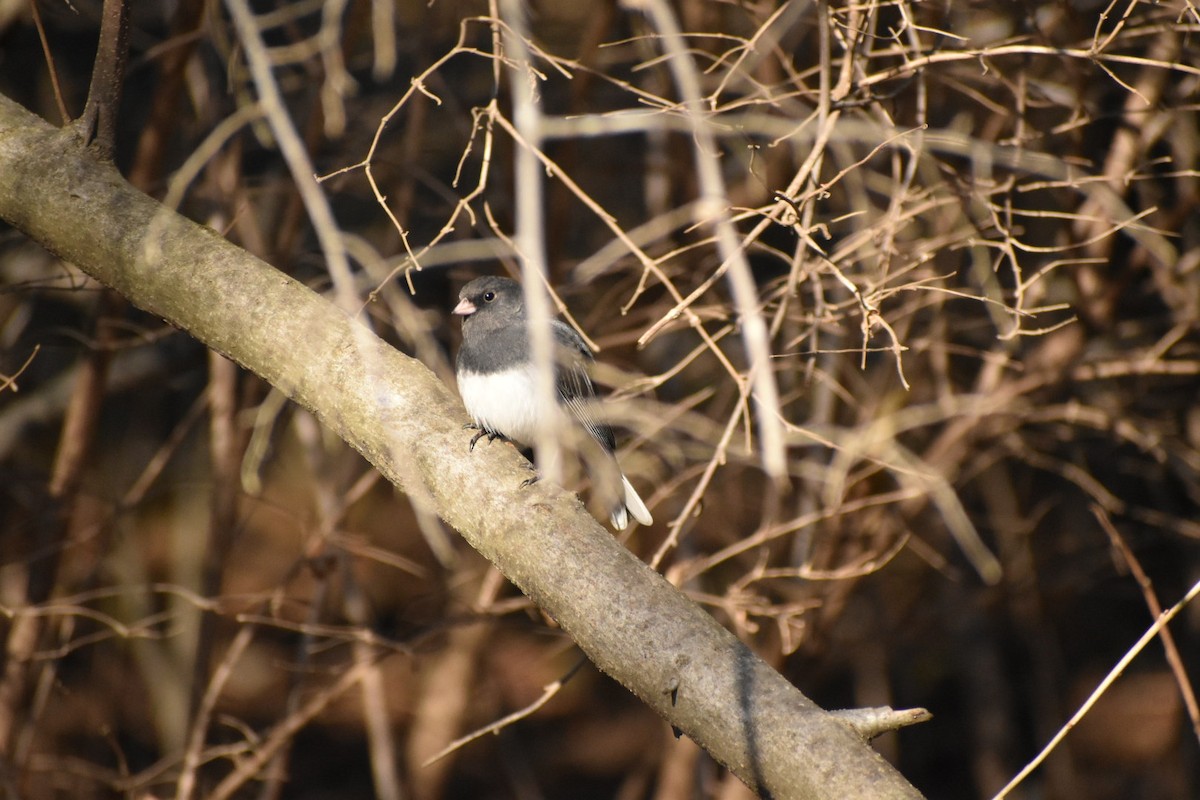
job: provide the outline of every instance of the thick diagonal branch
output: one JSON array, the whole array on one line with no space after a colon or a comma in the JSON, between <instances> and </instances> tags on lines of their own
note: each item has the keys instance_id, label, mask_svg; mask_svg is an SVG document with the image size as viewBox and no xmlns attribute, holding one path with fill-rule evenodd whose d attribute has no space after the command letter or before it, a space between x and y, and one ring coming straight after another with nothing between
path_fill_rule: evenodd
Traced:
<instances>
[{"instance_id":1,"label":"thick diagonal branch","mask_svg":"<svg viewBox=\"0 0 1200 800\"><path fill-rule=\"evenodd\" d=\"M168 211L127 184L111 167L97 162L72 137L54 129L6 99L0 97L0 217L58 255L263 378L312 411L402 489L426 498L438 514L564 627L598 667L615 678L759 792L777 798L912 798L920 795L846 725L818 708L706 613L620 545L589 515L575 496L545 481L522 489L526 473L519 458L506 448L483 448L469 455L462 407L429 369L364 332L350 317L317 294L206 229Z\"/></svg>"}]
</instances>

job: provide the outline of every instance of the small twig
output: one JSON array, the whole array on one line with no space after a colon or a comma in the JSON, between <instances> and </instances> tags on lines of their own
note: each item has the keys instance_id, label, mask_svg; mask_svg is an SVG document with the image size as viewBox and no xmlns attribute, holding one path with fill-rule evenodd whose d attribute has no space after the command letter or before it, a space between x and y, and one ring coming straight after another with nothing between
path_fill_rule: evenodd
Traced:
<instances>
[{"instance_id":1,"label":"small twig","mask_svg":"<svg viewBox=\"0 0 1200 800\"><path fill-rule=\"evenodd\" d=\"M40 344L36 344L23 364L11 375L0 373L0 392L11 390L15 393L19 391L17 380L21 375L32 363L37 356L41 346Z\"/></svg>"},{"instance_id":2,"label":"small twig","mask_svg":"<svg viewBox=\"0 0 1200 800\"><path fill-rule=\"evenodd\" d=\"M346 68L341 45L341 23L349 0L326 0L322 8L322 22L316 37L324 70L324 77L320 93L326 136L332 140L343 135L346 124L345 97L356 90L357 84Z\"/></svg>"},{"instance_id":3,"label":"small twig","mask_svg":"<svg viewBox=\"0 0 1200 800\"><path fill-rule=\"evenodd\" d=\"M270 125L312 223L334 286L336 302L346 313L355 314L358 309L357 297L342 235L326 197L316 181L311 160L290 116L272 71L272 64L257 23L247 0L224 0L246 53L246 58L259 98L259 104Z\"/></svg>"},{"instance_id":4,"label":"small twig","mask_svg":"<svg viewBox=\"0 0 1200 800\"><path fill-rule=\"evenodd\" d=\"M366 672L368 664L359 663L352 667L330 686L316 694L277 725L268 736L255 746L251 755L240 762L231 774L221 781L209 796L207 800L227 800L245 784L254 778L271 759L285 747L300 730L343 694L358 683Z\"/></svg>"},{"instance_id":5,"label":"small twig","mask_svg":"<svg viewBox=\"0 0 1200 800\"><path fill-rule=\"evenodd\" d=\"M993 800L1002 800L1041 764L1079 722L1146 646L1153 639L1163 631L1168 623L1200 593L1200 582L1196 582L1180 601L1158 617L1155 621L1117 663L1082 705L1060 729L1036 757L1023 767L1021 771L1004 787L994 796Z\"/></svg>"},{"instance_id":6,"label":"small twig","mask_svg":"<svg viewBox=\"0 0 1200 800\"><path fill-rule=\"evenodd\" d=\"M429 766L467 744L490 733L497 733L504 728L531 715L547 704L579 670L587 662L587 658L580 658L561 678L543 687L543 694L527 706L454 741L423 762L422 766Z\"/></svg>"},{"instance_id":7,"label":"small twig","mask_svg":"<svg viewBox=\"0 0 1200 800\"><path fill-rule=\"evenodd\" d=\"M196 773L202 761L208 727L218 700L228 680L232 677L235 666L252 641L257 629L253 624L241 625L229 645L223 657L212 673L205 687L203 695L193 715L179 777L176 784L176 800L189 800L194 791L197 780Z\"/></svg>"},{"instance_id":8,"label":"small twig","mask_svg":"<svg viewBox=\"0 0 1200 800\"><path fill-rule=\"evenodd\" d=\"M1147 606L1154 618L1162 615L1163 609L1151 581L1127 543L1115 527L1108 512L1100 506L1093 504L1091 510L1110 540L1114 548L1121 556L1141 588ZM1172 634L1168 628L1162 628L1161 638L1167 660L1172 670L1192 724L1193 733L1200 739L1200 708L1177 645Z\"/></svg>"},{"instance_id":9,"label":"small twig","mask_svg":"<svg viewBox=\"0 0 1200 800\"><path fill-rule=\"evenodd\" d=\"M561 482L563 473L563 438L565 418L557 412L554 366L554 344L550 326L551 306L545 287L549 282L543 213L544 209L544 174L540 168L537 153L542 150L541 105L538 87L539 77L533 68L525 9L519 0L493 0L490 5L495 24L493 39L497 55L512 59L517 65L510 71L508 84L513 110L513 126L520 135L522 145L514 153L514 202L515 228L513 242L519 255L523 281L522 286L528 319L530 351L535 370L534 401L539 408L538 418L548 423L536 426L533 444L539 469L554 483Z\"/></svg>"},{"instance_id":10,"label":"small twig","mask_svg":"<svg viewBox=\"0 0 1200 800\"><path fill-rule=\"evenodd\" d=\"M933 716L928 710L921 708L896 710L886 706L882 707L844 709L828 712L849 726L865 740L870 740L884 733L898 730L905 727L930 720Z\"/></svg>"},{"instance_id":11,"label":"small twig","mask_svg":"<svg viewBox=\"0 0 1200 800\"><path fill-rule=\"evenodd\" d=\"M780 402L777 382L771 363L769 333L759 307L758 291L745 256L745 243L740 241L728 213L728 195L716 155L719 151L716 140L705 119L696 65L688 53L679 24L669 5L661 0L626 0L626 5L647 15L661 36L669 67L684 102L684 109L692 126L695 139L694 161L700 185L702 209L698 212L698 221L713 225L722 262L729 265L728 279L739 316L748 365L747 380L753 388L763 469L778 489L788 484L784 432L779 420Z\"/></svg>"},{"instance_id":12,"label":"small twig","mask_svg":"<svg viewBox=\"0 0 1200 800\"><path fill-rule=\"evenodd\" d=\"M102 158L112 160L115 144L116 121L128 51L129 29L127 0L104 0L98 48L84 111L75 124L77 133L85 143L92 143Z\"/></svg>"},{"instance_id":13,"label":"small twig","mask_svg":"<svg viewBox=\"0 0 1200 800\"><path fill-rule=\"evenodd\" d=\"M71 116L66 106L59 80L57 70L38 6L38 0L32 0L28 5L35 25L46 62L49 75L57 107L64 125L71 121Z\"/></svg>"}]
</instances>

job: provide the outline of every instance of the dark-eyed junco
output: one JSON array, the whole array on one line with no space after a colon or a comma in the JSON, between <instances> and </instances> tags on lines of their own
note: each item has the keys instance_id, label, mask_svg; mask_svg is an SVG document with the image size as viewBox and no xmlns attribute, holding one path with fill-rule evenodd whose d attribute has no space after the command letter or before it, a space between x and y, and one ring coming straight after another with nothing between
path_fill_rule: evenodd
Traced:
<instances>
[{"instance_id":1,"label":"dark-eyed junco","mask_svg":"<svg viewBox=\"0 0 1200 800\"><path fill-rule=\"evenodd\" d=\"M452 313L464 316L462 344L457 357L456 373L460 394L479 431L471 443L472 448L481 436L504 437L521 446L531 446L544 422L540 418L536 392L537 375L532 355L522 286L509 278L488 276L472 280L459 292L460 301ZM596 394L587 369L594 356L580 336L569 326L558 320L551 320L555 348L554 371L557 400L615 462L615 438L611 426L596 419L591 405ZM611 523L618 529L626 529L630 515L644 526L652 524L652 516L631 484L617 468L623 495L611 511Z\"/></svg>"}]
</instances>

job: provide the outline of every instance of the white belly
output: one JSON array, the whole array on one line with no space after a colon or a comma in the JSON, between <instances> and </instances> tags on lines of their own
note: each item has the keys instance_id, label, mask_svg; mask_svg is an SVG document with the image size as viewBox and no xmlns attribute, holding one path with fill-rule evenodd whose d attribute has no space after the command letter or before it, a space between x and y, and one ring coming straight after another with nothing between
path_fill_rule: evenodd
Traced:
<instances>
[{"instance_id":1,"label":"white belly","mask_svg":"<svg viewBox=\"0 0 1200 800\"><path fill-rule=\"evenodd\" d=\"M531 367L502 372L485 374L463 373L458 376L459 390L466 408L478 427L497 432L523 445L529 445L534 441L538 425L535 380L535 371Z\"/></svg>"}]
</instances>

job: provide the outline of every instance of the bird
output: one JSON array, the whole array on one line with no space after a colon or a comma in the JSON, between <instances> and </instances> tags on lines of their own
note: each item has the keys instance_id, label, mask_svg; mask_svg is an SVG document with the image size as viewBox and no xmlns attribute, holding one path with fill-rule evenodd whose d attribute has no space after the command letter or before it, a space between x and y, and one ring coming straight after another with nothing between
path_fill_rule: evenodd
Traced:
<instances>
[{"instance_id":1,"label":"bird","mask_svg":"<svg viewBox=\"0 0 1200 800\"><path fill-rule=\"evenodd\" d=\"M522 288L515 280L498 276L485 276L470 281L460 290L458 303L451 313L462 316L462 342L456 358L456 377L461 397L474 422L466 426L477 430L468 447L472 451L481 437L506 439L525 449L531 446L548 421L541 418L537 394L537 372L533 361L527 312ZM620 477L621 490L610 512L610 521L617 530L627 529L630 515L643 525L650 526L654 520L640 496L616 464L616 441L612 426L596 419L594 412L595 390L588 370L595 356L579 334L561 320L551 319L551 330L554 343L554 381L558 403L600 446Z\"/></svg>"}]
</instances>

